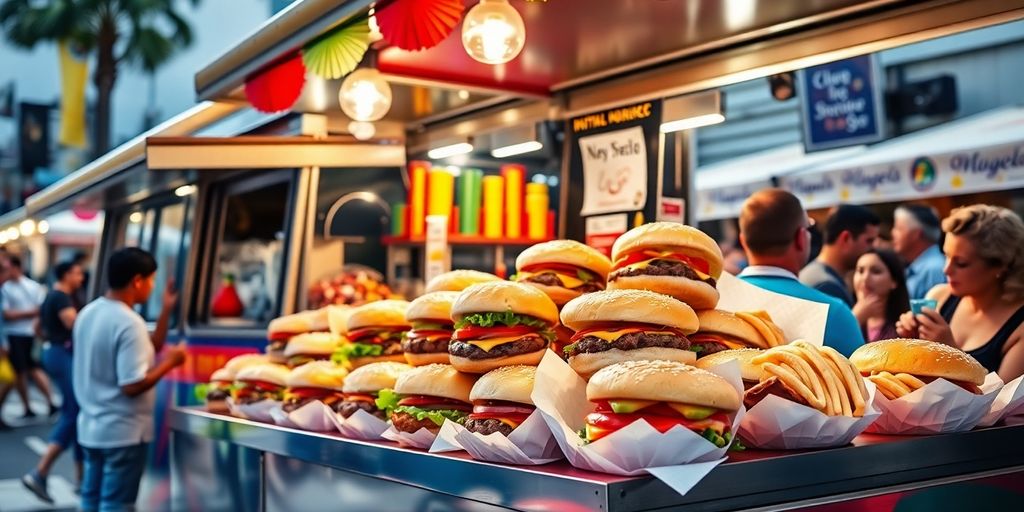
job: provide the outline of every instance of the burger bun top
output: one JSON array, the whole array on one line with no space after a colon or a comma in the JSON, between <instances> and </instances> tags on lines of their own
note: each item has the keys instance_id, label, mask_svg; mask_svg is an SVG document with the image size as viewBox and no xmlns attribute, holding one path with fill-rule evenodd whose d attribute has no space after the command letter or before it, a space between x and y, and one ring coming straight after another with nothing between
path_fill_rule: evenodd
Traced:
<instances>
[{"instance_id":1,"label":"burger bun top","mask_svg":"<svg viewBox=\"0 0 1024 512\"><path fill-rule=\"evenodd\" d=\"M612 267L611 261L605 255L593 248L574 240L554 240L533 245L522 252L516 259L516 268L519 272L525 267L546 263L558 263L571 265L595 272L600 276L601 280L605 280Z\"/></svg>"},{"instance_id":2,"label":"burger bun top","mask_svg":"<svg viewBox=\"0 0 1024 512\"><path fill-rule=\"evenodd\" d=\"M354 309L348 318L347 327L348 332L365 327L409 327L408 323L405 318L405 313L410 303L402 300L382 300L365 304Z\"/></svg>"},{"instance_id":3,"label":"burger bun top","mask_svg":"<svg viewBox=\"0 0 1024 512\"><path fill-rule=\"evenodd\" d=\"M730 412L738 410L740 406L740 395L727 380L716 374L688 365L672 361L648 361L626 361L608 366L597 371L591 378L587 386L587 398L592 401L610 399L629 399L673 402L714 408Z\"/></svg>"},{"instance_id":4,"label":"burger bun top","mask_svg":"<svg viewBox=\"0 0 1024 512\"><path fill-rule=\"evenodd\" d=\"M249 353L236 356L229 360L225 364L223 369L227 370L233 375L244 368L252 365L270 363L270 358L265 354Z\"/></svg>"},{"instance_id":5,"label":"burger bun top","mask_svg":"<svg viewBox=\"0 0 1024 512\"><path fill-rule=\"evenodd\" d=\"M289 375L290 371L286 366L269 363L264 363L247 367L241 370L236 374L235 379L242 382L259 381L265 382L282 386L286 386L286 382Z\"/></svg>"},{"instance_id":6,"label":"burger bun top","mask_svg":"<svg viewBox=\"0 0 1024 512\"><path fill-rule=\"evenodd\" d=\"M454 301L459 296L459 292L447 291L440 291L425 294L412 301L406 311L406 319L409 323L416 321L442 320L447 323L451 317L451 308Z\"/></svg>"},{"instance_id":7,"label":"burger bun top","mask_svg":"<svg viewBox=\"0 0 1024 512\"><path fill-rule=\"evenodd\" d=\"M723 267L723 256L720 248L713 238L696 228L682 224L671 222L654 222L631 229L619 237L612 246L612 260L616 261L626 254L643 249L657 249L686 248L688 253L705 259L709 265L710 275L716 280L720 278Z\"/></svg>"},{"instance_id":8,"label":"burger bun top","mask_svg":"<svg viewBox=\"0 0 1024 512\"><path fill-rule=\"evenodd\" d=\"M347 393L374 393L384 389L394 388L399 375L412 369L412 367L404 363L386 361L371 363L360 367L352 371L345 379L342 390Z\"/></svg>"},{"instance_id":9,"label":"burger bun top","mask_svg":"<svg viewBox=\"0 0 1024 512\"><path fill-rule=\"evenodd\" d=\"M500 400L533 405L531 394L534 386L536 371L536 366L516 365L498 368L482 375L472 388L469 398L474 402L481 400Z\"/></svg>"},{"instance_id":10,"label":"burger bun top","mask_svg":"<svg viewBox=\"0 0 1024 512\"><path fill-rule=\"evenodd\" d=\"M563 308L561 314L561 323L576 332L597 323L610 322L625 322L661 325L677 329L686 334L694 333L699 325L697 315L689 305L669 296L645 290L615 289L585 294L567 303Z\"/></svg>"},{"instance_id":11,"label":"burger bun top","mask_svg":"<svg viewBox=\"0 0 1024 512\"><path fill-rule=\"evenodd\" d=\"M860 371L865 374L880 372L906 373L916 376L940 378L971 383L979 386L984 383L988 371L978 361L968 354L956 348L940 343L917 339L891 339L877 341L863 345L851 354L850 361Z\"/></svg>"},{"instance_id":12,"label":"burger bun top","mask_svg":"<svg viewBox=\"0 0 1024 512\"><path fill-rule=\"evenodd\" d=\"M292 388L307 387L330 389L340 391L342 390L344 380L348 373L346 369L329 361L313 361L297 367L292 370L286 381L287 386Z\"/></svg>"},{"instance_id":13,"label":"burger bun top","mask_svg":"<svg viewBox=\"0 0 1024 512\"><path fill-rule=\"evenodd\" d=\"M719 365L735 360L739 365L742 379L746 381L759 381L761 374L761 367L752 363L751 360L762 353L762 350L754 348L743 348L720 351L700 358L696 362L695 366L700 369L709 370Z\"/></svg>"},{"instance_id":14,"label":"burger bun top","mask_svg":"<svg viewBox=\"0 0 1024 512\"><path fill-rule=\"evenodd\" d=\"M298 335L291 338L285 349L284 353L285 357L291 357L297 355L327 355L332 354L337 347L342 343L343 339L329 332L313 332Z\"/></svg>"},{"instance_id":15,"label":"burger bun top","mask_svg":"<svg viewBox=\"0 0 1024 512\"><path fill-rule=\"evenodd\" d=\"M425 289L425 293L429 293L439 291L449 291L460 292L471 285L483 282L502 281L498 276L489 273L472 270L454 270L439 275L430 280L427 284Z\"/></svg>"},{"instance_id":16,"label":"burger bun top","mask_svg":"<svg viewBox=\"0 0 1024 512\"><path fill-rule=\"evenodd\" d=\"M470 403L470 394L476 379L471 375L458 372L455 368L447 364L430 364L423 366L416 367L399 375L394 387L395 392L402 395L424 395L452 399Z\"/></svg>"},{"instance_id":17,"label":"burger bun top","mask_svg":"<svg viewBox=\"0 0 1024 512\"><path fill-rule=\"evenodd\" d=\"M460 293L453 304L451 312L453 321L457 321L469 314L490 312L501 313L510 311L516 314L531 316L547 322L553 325L558 323L559 317L558 309L554 302L546 294L532 286L508 281L496 281L471 285Z\"/></svg>"}]
</instances>

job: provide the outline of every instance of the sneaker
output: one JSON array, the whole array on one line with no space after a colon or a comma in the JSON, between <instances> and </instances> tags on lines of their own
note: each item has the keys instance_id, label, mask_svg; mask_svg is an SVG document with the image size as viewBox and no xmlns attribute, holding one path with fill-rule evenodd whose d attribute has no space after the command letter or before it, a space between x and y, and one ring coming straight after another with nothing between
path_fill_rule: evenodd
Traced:
<instances>
[{"instance_id":1,"label":"sneaker","mask_svg":"<svg viewBox=\"0 0 1024 512\"><path fill-rule=\"evenodd\" d=\"M55 502L48 493L46 485L46 481L38 476L34 472L25 475L20 479L24 486L38 498L47 503L52 504Z\"/></svg>"}]
</instances>

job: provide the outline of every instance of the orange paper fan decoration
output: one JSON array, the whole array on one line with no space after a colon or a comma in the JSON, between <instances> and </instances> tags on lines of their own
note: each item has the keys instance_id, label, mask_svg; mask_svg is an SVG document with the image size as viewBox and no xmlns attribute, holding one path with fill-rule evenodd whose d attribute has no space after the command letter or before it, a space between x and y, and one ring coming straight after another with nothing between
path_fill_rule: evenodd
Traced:
<instances>
[{"instance_id":1,"label":"orange paper fan decoration","mask_svg":"<svg viewBox=\"0 0 1024 512\"><path fill-rule=\"evenodd\" d=\"M267 113L279 112L290 109L295 103L301 94L305 80L305 68L301 55L296 55L269 68L247 78L244 88L245 94L249 102L256 110Z\"/></svg>"},{"instance_id":2,"label":"orange paper fan decoration","mask_svg":"<svg viewBox=\"0 0 1024 512\"><path fill-rule=\"evenodd\" d=\"M390 44L405 50L416 51L433 47L446 38L462 18L464 7L462 0L395 0L376 12L376 20L383 38Z\"/></svg>"}]
</instances>

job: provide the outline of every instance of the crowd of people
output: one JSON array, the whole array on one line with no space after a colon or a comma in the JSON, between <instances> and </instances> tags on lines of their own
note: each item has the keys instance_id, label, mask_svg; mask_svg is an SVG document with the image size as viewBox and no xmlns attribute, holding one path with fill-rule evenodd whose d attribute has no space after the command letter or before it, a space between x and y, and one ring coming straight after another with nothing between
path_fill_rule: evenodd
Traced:
<instances>
[{"instance_id":1,"label":"crowd of people","mask_svg":"<svg viewBox=\"0 0 1024 512\"><path fill-rule=\"evenodd\" d=\"M980 204L958 208L942 221L930 206L904 204L895 210L890 250L879 238L881 219L865 206L841 205L832 209L820 230L822 246L816 257L810 259L816 227L795 195L780 189L766 189L754 194L744 202L739 219L739 242L747 261L738 276L750 283L775 292L829 305L824 343L848 355L861 344L898 337L920 338L940 342L964 350L1007 382L1024 374L1024 249L1024 221L1006 208Z\"/></svg>"},{"instance_id":2,"label":"crowd of people","mask_svg":"<svg viewBox=\"0 0 1024 512\"><path fill-rule=\"evenodd\" d=\"M52 502L47 483L49 473L60 454L70 449L74 455L76 487L81 496L81 510L133 510L153 434L154 387L159 380L186 360L183 346L165 346L171 313L178 299L172 282L167 284L161 302L161 313L152 334L134 307L146 303L153 290L157 264L150 253L133 247L114 252L106 262L106 293L85 305L83 299L87 277L83 256L54 266L51 290L25 276L19 256L0 252L0 307L2 311L4 341L0 346L0 363L8 362L13 374L13 381L0 385L0 411L12 389L16 391L23 405L23 417L30 418L37 415L30 402L29 383L34 384L49 404L48 414L55 418L48 445L34 470L22 477L22 484L43 501ZM50 387L59 390L59 408ZM0 419L0 430L12 428ZM41 353L37 353L37 340L43 340Z\"/></svg>"}]
</instances>

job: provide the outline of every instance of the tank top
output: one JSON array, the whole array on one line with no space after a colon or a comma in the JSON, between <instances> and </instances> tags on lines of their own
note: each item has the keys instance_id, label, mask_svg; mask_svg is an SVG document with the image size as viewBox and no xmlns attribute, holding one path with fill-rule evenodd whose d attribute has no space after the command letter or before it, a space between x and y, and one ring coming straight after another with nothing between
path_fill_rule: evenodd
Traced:
<instances>
[{"instance_id":1,"label":"tank top","mask_svg":"<svg viewBox=\"0 0 1024 512\"><path fill-rule=\"evenodd\" d=\"M988 370L995 372L999 370L1003 357L1003 347L1013 333L1024 321L1024 305L1013 314L993 336L989 341L980 347L967 352ZM939 312L946 322L950 322L961 300L960 296L950 295L942 305Z\"/></svg>"}]
</instances>

